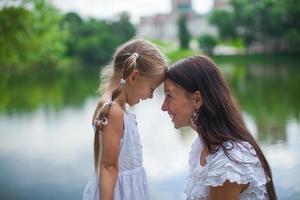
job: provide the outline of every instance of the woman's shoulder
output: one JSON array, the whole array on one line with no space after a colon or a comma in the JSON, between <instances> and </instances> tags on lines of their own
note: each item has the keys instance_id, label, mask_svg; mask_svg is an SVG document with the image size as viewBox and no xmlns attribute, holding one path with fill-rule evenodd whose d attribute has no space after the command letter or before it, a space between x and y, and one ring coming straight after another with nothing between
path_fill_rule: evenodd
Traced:
<instances>
[{"instance_id":1,"label":"woman's shoulder","mask_svg":"<svg viewBox=\"0 0 300 200\"><path fill-rule=\"evenodd\" d=\"M210 154L207 158L207 162L208 168L206 180L206 185L215 186L219 186L223 184L227 179L231 182L235 182L239 184L244 184L251 183L255 185L262 185L266 183L266 179L265 177L263 168L257 155L251 144L247 142L227 142L223 144L223 149L221 146L215 154Z\"/></svg>"},{"instance_id":2,"label":"woman's shoulder","mask_svg":"<svg viewBox=\"0 0 300 200\"><path fill-rule=\"evenodd\" d=\"M196 166L198 164L198 160L200 153L201 147L202 149L202 144L201 140L198 135L197 137L195 137L191 146L191 148L189 154L189 164L190 170L193 170Z\"/></svg>"},{"instance_id":3,"label":"woman's shoulder","mask_svg":"<svg viewBox=\"0 0 300 200\"><path fill-rule=\"evenodd\" d=\"M257 156L256 152L253 147L249 142L243 141L226 141L228 142L224 142L222 146L220 146L220 147L215 154L216 155L212 154L211 155L214 159L211 160L222 159L224 159L230 162L233 160L239 162L244 163L242 162L249 163L257 163L259 160Z\"/></svg>"}]
</instances>

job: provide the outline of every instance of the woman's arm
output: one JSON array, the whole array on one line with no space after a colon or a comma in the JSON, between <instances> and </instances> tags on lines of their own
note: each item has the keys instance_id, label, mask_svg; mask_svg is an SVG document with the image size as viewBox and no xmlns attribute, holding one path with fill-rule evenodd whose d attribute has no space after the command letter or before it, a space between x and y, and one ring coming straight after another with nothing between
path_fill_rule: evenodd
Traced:
<instances>
[{"instance_id":1,"label":"woman's arm","mask_svg":"<svg viewBox=\"0 0 300 200\"><path fill-rule=\"evenodd\" d=\"M122 108L117 105L118 104L113 104L110 109L108 117L108 124L104 127L103 132L103 139L102 156L100 164L100 176L99 180L101 184L99 189L100 191L100 196L99 196L101 200L113 200L114 194L114 190L118 174L118 162L120 147L120 142L122 137L123 129L123 118L124 116Z\"/></svg>"},{"instance_id":2,"label":"woman's arm","mask_svg":"<svg viewBox=\"0 0 300 200\"><path fill-rule=\"evenodd\" d=\"M222 186L212 187L209 188L209 192L208 199L211 200L225 200L223 199L230 200L238 200L239 198L239 194L247 188L249 184L237 184L236 182L232 183L227 180L224 183Z\"/></svg>"}]
</instances>

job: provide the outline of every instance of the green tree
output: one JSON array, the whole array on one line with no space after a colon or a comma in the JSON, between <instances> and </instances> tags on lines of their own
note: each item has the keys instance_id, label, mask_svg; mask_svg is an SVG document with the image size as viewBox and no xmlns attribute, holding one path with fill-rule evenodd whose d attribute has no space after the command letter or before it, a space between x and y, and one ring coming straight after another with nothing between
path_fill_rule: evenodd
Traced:
<instances>
[{"instance_id":1,"label":"green tree","mask_svg":"<svg viewBox=\"0 0 300 200\"><path fill-rule=\"evenodd\" d=\"M300 17L300 1L294 0L290 0L292 1L284 1L283 5L284 9L284 16L283 18L285 22L284 33L284 40L291 49L292 50L300 52L300 25L299 21Z\"/></svg>"},{"instance_id":2,"label":"green tree","mask_svg":"<svg viewBox=\"0 0 300 200\"><path fill-rule=\"evenodd\" d=\"M69 13L65 15L63 22L63 27L67 27L69 31L71 36L68 40L67 45L67 56L73 57L77 57L85 63L95 65L107 63L111 58L114 51L117 47L134 36L136 32L135 28L131 22L128 14L122 13L117 19L112 21L102 20L91 18L86 20L82 20L76 13Z\"/></svg>"},{"instance_id":3,"label":"green tree","mask_svg":"<svg viewBox=\"0 0 300 200\"><path fill-rule=\"evenodd\" d=\"M0 11L0 59L1 65L22 65L43 64L47 65L52 64L60 59L64 51L64 41L66 33L60 30L59 24L61 17L60 13L51 5L45 0L24 0L17 6L2 7Z\"/></svg>"},{"instance_id":4,"label":"green tree","mask_svg":"<svg viewBox=\"0 0 300 200\"><path fill-rule=\"evenodd\" d=\"M275 44L274 49L276 51L282 51L283 43L290 50L300 50L300 45L298 37L300 33L300 26L299 22L300 14L300 2L296 0L289 1L281 0L258 0L260 1L246 0L241 1L239 0L231 0L231 3L233 10L234 19L236 23L236 29L239 36L243 38L247 46L250 46L253 41L257 41L263 44L271 41Z\"/></svg>"},{"instance_id":5,"label":"green tree","mask_svg":"<svg viewBox=\"0 0 300 200\"><path fill-rule=\"evenodd\" d=\"M219 35L221 39L226 40L234 39L237 36L235 26L235 22L234 15L232 12L225 10L219 10L215 9L217 10L213 10L209 18L210 23L214 25L218 28Z\"/></svg>"},{"instance_id":6,"label":"green tree","mask_svg":"<svg viewBox=\"0 0 300 200\"><path fill-rule=\"evenodd\" d=\"M33 16L29 11L24 8L20 7L5 7L0 10L0 65L14 65L18 64L22 62L30 62L31 60L30 55L27 50L27 47L30 47L30 42L29 42L32 38L31 30L29 26L33 20Z\"/></svg>"},{"instance_id":7,"label":"green tree","mask_svg":"<svg viewBox=\"0 0 300 200\"><path fill-rule=\"evenodd\" d=\"M210 35L209 34L205 34L201 36L198 39L198 43L200 47L204 52L205 53L209 55L212 55L213 54L213 50L217 43L216 39Z\"/></svg>"},{"instance_id":8,"label":"green tree","mask_svg":"<svg viewBox=\"0 0 300 200\"><path fill-rule=\"evenodd\" d=\"M114 36L118 41L119 39L119 43L122 43L130 39L134 36L136 35L136 30L134 26L130 21L130 17L128 13L124 12L118 16L118 19L111 24L111 30Z\"/></svg>"},{"instance_id":9,"label":"green tree","mask_svg":"<svg viewBox=\"0 0 300 200\"><path fill-rule=\"evenodd\" d=\"M83 24L83 20L81 18L78 14L73 12L68 12L70 13L65 14L61 22L61 27L68 30L70 34L66 41L66 56L74 56L77 54L76 49L76 44L77 42L80 38L80 29Z\"/></svg>"},{"instance_id":10,"label":"green tree","mask_svg":"<svg viewBox=\"0 0 300 200\"><path fill-rule=\"evenodd\" d=\"M85 23L85 24L81 29L81 33L80 38L77 42L76 46L76 50L77 54L82 61L89 64L102 64L108 62L113 54L114 48L116 48L118 44L116 44L117 41L113 34L109 30L109 26L103 21L99 21L92 19Z\"/></svg>"},{"instance_id":11,"label":"green tree","mask_svg":"<svg viewBox=\"0 0 300 200\"><path fill-rule=\"evenodd\" d=\"M189 47L189 41L190 43L191 36L188 30L187 25L187 16L183 15L182 14L179 18L178 23L178 35L180 44L180 48L184 49L188 49Z\"/></svg>"}]
</instances>

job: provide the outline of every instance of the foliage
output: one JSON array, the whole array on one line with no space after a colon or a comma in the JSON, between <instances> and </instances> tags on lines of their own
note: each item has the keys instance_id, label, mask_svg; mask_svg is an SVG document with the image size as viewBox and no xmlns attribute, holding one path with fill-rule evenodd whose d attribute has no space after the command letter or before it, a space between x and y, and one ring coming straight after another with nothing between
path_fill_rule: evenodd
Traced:
<instances>
[{"instance_id":1,"label":"foliage","mask_svg":"<svg viewBox=\"0 0 300 200\"><path fill-rule=\"evenodd\" d=\"M0 10L0 67L8 67L13 66L20 69L37 65L54 66L62 60L73 58L82 62L92 64L104 64L110 59L115 49L121 44L125 42L134 36L136 31L134 26L131 24L128 13L121 13L116 20L102 20L90 18L86 19L82 19L79 15L73 12L65 14L62 14L46 0L20 0L17 4L4 3Z\"/></svg>"},{"instance_id":2,"label":"foliage","mask_svg":"<svg viewBox=\"0 0 300 200\"><path fill-rule=\"evenodd\" d=\"M59 70L56 68L36 67L36 68L23 71L16 71L12 72L8 70L1 70L0 75L0 82L2 83L0 86L0 114L5 113L9 114L14 113L29 113L35 111L40 108L59 110L65 107L80 107L83 105L87 98L95 96L98 85L98 74L99 70L95 68L91 69L83 69Z\"/></svg>"},{"instance_id":3,"label":"foliage","mask_svg":"<svg viewBox=\"0 0 300 200\"><path fill-rule=\"evenodd\" d=\"M177 49L179 50L175 50L167 52L166 54L171 63L173 63L180 59L186 58L187 57L192 56L197 54L197 52L192 51L194 50L186 49Z\"/></svg>"},{"instance_id":4,"label":"foliage","mask_svg":"<svg viewBox=\"0 0 300 200\"><path fill-rule=\"evenodd\" d=\"M179 29L178 35L180 43L180 48L183 49L188 49L189 47L189 42L191 38L191 34L189 32L187 28L187 16L183 15L182 14L179 18L178 23L178 31Z\"/></svg>"},{"instance_id":5,"label":"foliage","mask_svg":"<svg viewBox=\"0 0 300 200\"><path fill-rule=\"evenodd\" d=\"M221 10L213 10L210 19L211 23L217 26L219 33L221 39L226 41L238 38L242 39L247 48L256 43L262 44L262 46L268 46L273 48L272 52L293 51L300 52L300 42L299 38L300 32L300 26L299 22L300 14L300 1L294 0L289 1L283 0L230 0L231 9Z\"/></svg>"},{"instance_id":6,"label":"foliage","mask_svg":"<svg viewBox=\"0 0 300 200\"><path fill-rule=\"evenodd\" d=\"M71 33L67 39L66 40L66 50L65 54L68 56L75 56L76 54L76 42L80 39L79 30L82 25L83 25L83 21L80 16L76 13L72 12L68 12L70 13L65 14L61 22L61 27L66 29Z\"/></svg>"},{"instance_id":7,"label":"foliage","mask_svg":"<svg viewBox=\"0 0 300 200\"><path fill-rule=\"evenodd\" d=\"M236 37L236 33L234 21L235 21L233 13L226 10L220 10L216 9L215 11L214 9L209 17L209 20L211 24L215 25L218 29L219 34L220 38L224 40L228 40L232 39Z\"/></svg>"},{"instance_id":8,"label":"foliage","mask_svg":"<svg viewBox=\"0 0 300 200\"><path fill-rule=\"evenodd\" d=\"M97 64L102 64L107 62L111 57L114 51L118 46L131 38L135 35L135 28L130 22L128 14L122 13L117 20L111 21L99 20L92 18L86 20L82 20L76 13L67 13L64 18L61 25L69 30L71 37L67 41L67 49L66 56L75 56L79 57L82 61L86 63Z\"/></svg>"},{"instance_id":9,"label":"foliage","mask_svg":"<svg viewBox=\"0 0 300 200\"><path fill-rule=\"evenodd\" d=\"M271 41L274 45L274 51L293 50L300 51L300 43L299 39L297 39L300 33L300 24L298 19L300 18L300 2L296 0L287 1L285 0L259 0L261 1L245 0L242 1L238 0L231 0L231 4L233 8L233 12L236 24L236 29L239 36L243 38L247 46L248 46L255 41L258 41L262 43Z\"/></svg>"},{"instance_id":10,"label":"foliage","mask_svg":"<svg viewBox=\"0 0 300 200\"><path fill-rule=\"evenodd\" d=\"M209 55L213 54L213 50L217 43L216 39L210 35L209 34L205 34L203 35L198 38L198 42L200 47L204 52L205 53Z\"/></svg>"},{"instance_id":11,"label":"foliage","mask_svg":"<svg viewBox=\"0 0 300 200\"><path fill-rule=\"evenodd\" d=\"M66 33L60 29L59 24L61 17L58 11L45 0L32 0L34 1L23 0L19 6L13 6L3 7L0 11L0 65L14 65L40 64L45 65L54 63L61 58L61 56L64 51L64 47L63 42L66 36Z\"/></svg>"}]
</instances>

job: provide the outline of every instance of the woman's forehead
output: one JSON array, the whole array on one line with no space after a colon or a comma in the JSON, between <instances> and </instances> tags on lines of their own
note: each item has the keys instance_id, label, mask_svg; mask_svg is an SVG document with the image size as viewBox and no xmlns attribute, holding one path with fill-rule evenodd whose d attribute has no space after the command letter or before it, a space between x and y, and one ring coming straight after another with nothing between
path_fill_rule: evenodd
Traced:
<instances>
[{"instance_id":1,"label":"woman's forehead","mask_svg":"<svg viewBox=\"0 0 300 200\"><path fill-rule=\"evenodd\" d=\"M170 91L170 92L174 90L175 85L168 79L167 78L164 82L164 90L166 91Z\"/></svg>"},{"instance_id":2,"label":"woman's forehead","mask_svg":"<svg viewBox=\"0 0 300 200\"><path fill-rule=\"evenodd\" d=\"M184 92L184 89L172 81L168 79L167 78L164 82L164 88L165 92L177 93Z\"/></svg>"}]
</instances>

